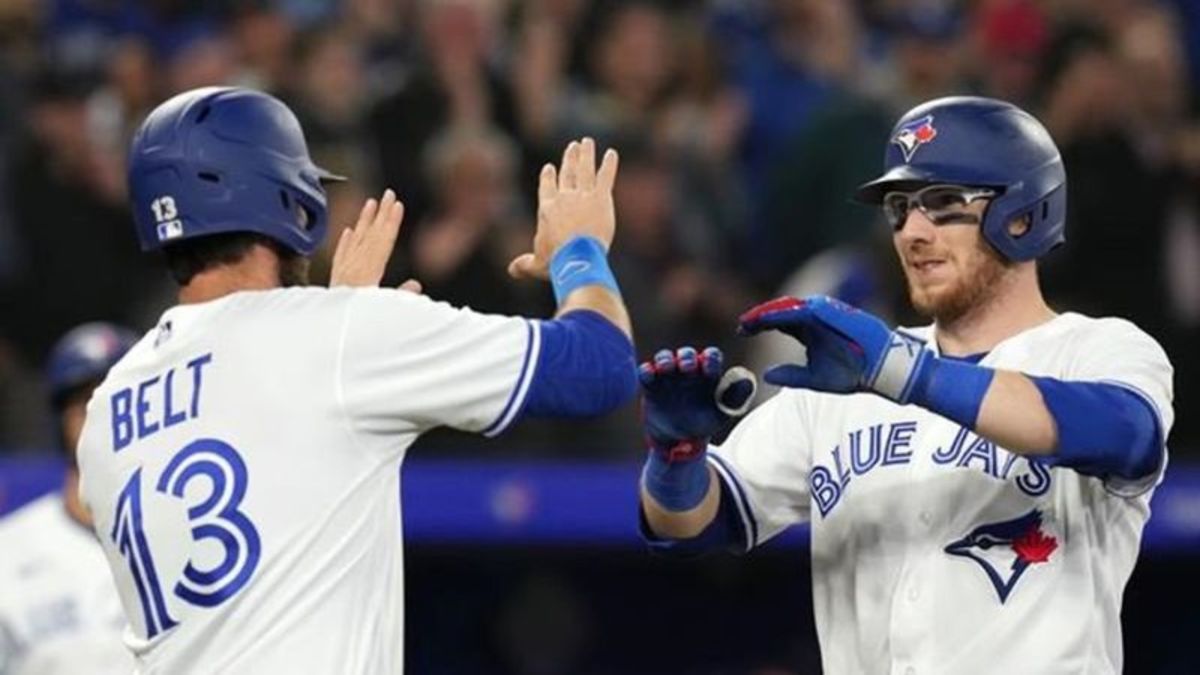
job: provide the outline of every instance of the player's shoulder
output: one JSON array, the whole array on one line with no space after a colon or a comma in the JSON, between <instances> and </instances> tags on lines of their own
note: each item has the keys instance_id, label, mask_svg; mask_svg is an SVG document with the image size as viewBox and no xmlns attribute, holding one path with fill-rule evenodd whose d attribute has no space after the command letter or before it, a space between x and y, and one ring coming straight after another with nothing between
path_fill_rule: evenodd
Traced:
<instances>
[{"instance_id":1,"label":"player's shoulder","mask_svg":"<svg viewBox=\"0 0 1200 675\"><path fill-rule=\"evenodd\" d=\"M1162 352L1162 347L1154 337L1130 320L1119 317L1095 317L1075 312L1064 312L1044 326L1045 330L1038 332L1041 339L1047 341L1064 341L1070 344L1089 345L1101 345L1108 344L1121 347L1135 347L1140 346Z\"/></svg>"},{"instance_id":2,"label":"player's shoulder","mask_svg":"<svg viewBox=\"0 0 1200 675\"><path fill-rule=\"evenodd\" d=\"M270 344L293 351L333 339L342 331L349 308L355 303L367 303L368 311L383 311L388 308L418 306L429 301L416 294L399 289L342 287L334 288L311 286L235 292L209 302L177 305L164 312L149 336L132 349L116 372L137 371L141 361L154 362L173 351L175 345L187 344L196 338L239 344Z\"/></svg>"},{"instance_id":3,"label":"player's shoulder","mask_svg":"<svg viewBox=\"0 0 1200 675\"><path fill-rule=\"evenodd\" d=\"M342 315L352 306L417 310L435 304L427 296L396 288L360 287L291 287L263 291L243 292L231 295L223 310L230 313L270 320L299 321L323 320L331 315Z\"/></svg>"}]
</instances>

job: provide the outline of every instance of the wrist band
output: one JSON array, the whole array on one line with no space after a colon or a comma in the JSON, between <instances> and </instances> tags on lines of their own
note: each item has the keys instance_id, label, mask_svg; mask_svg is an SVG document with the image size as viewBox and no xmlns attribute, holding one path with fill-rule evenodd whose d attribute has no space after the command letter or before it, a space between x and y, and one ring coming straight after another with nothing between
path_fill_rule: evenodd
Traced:
<instances>
[{"instance_id":1,"label":"wrist band","mask_svg":"<svg viewBox=\"0 0 1200 675\"><path fill-rule=\"evenodd\" d=\"M672 461L660 451L652 448L644 467L642 479L646 491L663 507L671 511L680 512L691 510L701 503L707 494L710 482L706 459L707 453L702 450L685 459Z\"/></svg>"},{"instance_id":2,"label":"wrist band","mask_svg":"<svg viewBox=\"0 0 1200 675\"><path fill-rule=\"evenodd\" d=\"M606 250L599 240L586 236L577 236L563 245L554 253L550 263L550 278L556 301L560 305L575 290L583 286L596 285L602 286L619 295L617 283L608 264Z\"/></svg>"},{"instance_id":3,"label":"wrist band","mask_svg":"<svg viewBox=\"0 0 1200 675\"><path fill-rule=\"evenodd\" d=\"M939 414L974 431L983 400L995 375L994 369L931 355L915 378L909 399L913 403Z\"/></svg>"}]
</instances>

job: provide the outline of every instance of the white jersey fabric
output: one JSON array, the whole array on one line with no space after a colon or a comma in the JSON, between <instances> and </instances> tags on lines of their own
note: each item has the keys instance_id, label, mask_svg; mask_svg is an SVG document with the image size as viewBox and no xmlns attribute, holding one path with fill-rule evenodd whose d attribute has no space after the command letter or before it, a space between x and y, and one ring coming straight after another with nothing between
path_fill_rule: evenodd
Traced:
<instances>
[{"instance_id":1,"label":"white jersey fabric","mask_svg":"<svg viewBox=\"0 0 1200 675\"><path fill-rule=\"evenodd\" d=\"M129 674L134 660L120 639L126 623L108 565L93 533L68 515L61 494L51 493L32 502L0 521L0 675L98 675Z\"/></svg>"},{"instance_id":2,"label":"white jersey fabric","mask_svg":"<svg viewBox=\"0 0 1200 675\"><path fill-rule=\"evenodd\" d=\"M1020 457L923 408L899 405L873 394L837 395L787 389L750 414L709 457L735 501L753 547L793 524L810 521L814 608L825 673L835 675L859 673L905 675L981 673L1102 674L1122 672L1121 603L1123 590L1136 561L1151 494L1166 465L1137 485L1102 479ZM1066 313L1000 343L979 365L1068 380L1112 382L1137 393L1157 409L1164 436L1172 424L1172 368L1160 345L1128 321ZM927 328L905 331L928 342L933 332Z\"/></svg>"},{"instance_id":3,"label":"white jersey fabric","mask_svg":"<svg viewBox=\"0 0 1200 675\"><path fill-rule=\"evenodd\" d=\"M176 306L111 371L91 400L79 452L84 502L90 505L131 626L125 641L138 658L140 673L400 673L403 667L403 590L399 466L406 450L422 432L443 425L474 432L500 433L519 412L537 360L539 333L537 322L474 313L401 290L295 288L233 294L208 303Z\"/></svg>"}]
</instances>

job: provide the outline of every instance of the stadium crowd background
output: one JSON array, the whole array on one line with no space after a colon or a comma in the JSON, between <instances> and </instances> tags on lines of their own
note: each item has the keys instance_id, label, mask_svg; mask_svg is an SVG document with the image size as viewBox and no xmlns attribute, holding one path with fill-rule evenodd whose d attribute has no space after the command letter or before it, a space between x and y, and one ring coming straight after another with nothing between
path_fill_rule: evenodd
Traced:
<instances>
[{"instance_id":1,"label":"stadium crowd background","mask_svg":"<svg viewBox=\"0 0 1200 675\"><path fill-rule=\"evenodd\" d=\"M510 283L504 266L531 239L536 169L572 138L587 133L622 152L613 265L634 319L639 355L673 344L717 345L754 365L778 357L777 344L736 339L734 319L743 308L783 292L828 292L902 322L913 322L885 226L876 211L850 202L852 188L878 171L893 119L918 101L945 94L976 93L1010 99L1039 115L1065 155L1070 191L1067 245L1044 260L1043 283L1056 309L1129 317L1162 341L1175 364L1177 421L1171 444L1174 459L1200 458L1200 415L1195 414L1200 365L1200 2L1193 0L699 0L625 1L551 0L308 0L193 2L178 0L6 0L0 11L0 453L52 452L55 441L43 394L41 366L53 340L81 321L112 320L145 330L172 300L172 285L156 259L138 252L125 192L124 153L132 132L151 107L177 91L210 84L242 84L274 92L297 110L317 162L353 180L331 188L333 243L365 198L393 186L408 207L389 282L417 277L431 296L485 311L547 315L554 309L548 287ZM416 672L478 672L479 663L503 663L514 673L582 672L578 645L609 641L603 610L586 609L572 573L528 566L529 552L491 560L499 569L481 581L468 562L450 553L412 559L414 577L454 581L462 590L448 595L414 582L410 606L469 608L508 585L520 599L495 610L488 657L461 650L461 671L443 664ZM418 442L413 455L604 458L638 463L642 450L635 405L623 413L583 427L528 423L495 442L442 433ZM728 602L754 602L730 575L798 576L782 594L756 586L759 600L811 633L804 567L769 557L687 569L697 587L724 583ZM448 608L410 617L410 654L421 663L421 630L453 636L465 620ZM811 635L785 643L786 663L812 664ZM635 585L648 595L673 572L655 562ZM613 569L591 575L586 593L602 605L606 587ZM314 282L328 271L328 246L314 264ZM621 556L603 562L633 570Z\"/></svg>"},{"instance_id":2,"label":"stadium crowd background","mask_svg":"<svg viewBox=\"0 0 1200 675\"><path fill-rule=\"evenodd\" d=\"M1129 317L1163 341L1176 364L1179 409L1174 451L1200 446L1195 415L1186 414L1200 373L1200 189L1200 2L1152 0L824 0L609 2L578 0L310 0L187 2L180 0L9 0L0 13L0 403L0 448L38 448L52 444L37 387L47 347L65 330L85 320L116 320L144 330L171 300L171 285L156 259L137 252L124 187L123 153L143 114L174 92L207 84L244 84L275 92L298 110L317 160L354 180L331 190L335 227L349 224L364 198L394 186L407 204L407 216L390 281L417 276L433 297L491 312L546 314L552 309L548 288L510 283L504 264L529 241L536 169L571 138L588 133L623 152L614 266L632 310L640 354L671 344L716 344L745 357L748 344L732 336L737 312L784 289L824 290L902 321L911 321L885 227L875 211L849 202L852 187L877 171L893 118L917 101L944 94L974 92L1012 100L1038 113L1062 147L1070 182L1068 244L1043 264L1048 295L1057 308ZM640 431L631 412L589 427L586 434L531 424L486 452L555 453L570 439L575 453L636 452ZM443 440L448 448L472 447L471 439ZM319 281L329 248L315 266Z\"/></svg>"}]
</instances>

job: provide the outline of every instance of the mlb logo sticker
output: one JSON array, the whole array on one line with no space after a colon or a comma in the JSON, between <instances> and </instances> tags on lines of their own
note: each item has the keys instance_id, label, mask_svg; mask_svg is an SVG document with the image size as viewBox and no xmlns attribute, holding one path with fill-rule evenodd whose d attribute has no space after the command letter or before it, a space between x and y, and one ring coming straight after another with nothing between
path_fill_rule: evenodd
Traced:
<instances>
[{"instance_id":1,"label":"mlb logo sticker","mask_svg":"<svg viewBox=\"0 0 1200 675\"><path fill-rule=\"evenodd\" d=\"M176 219L164 223L160 223L157 227L157 235L159 240L162 241L180 237L183 233L183 225L181 220Z\"/></svg>"},{"instance_id":2,"label":"mlb logo sticker","mask_svg":"<svg viewBox=\"0 0 1200 675\"><path fill-rule=\"evenodd\" d=\"M911 122L903 126L891 141L900 147L903 153L905 162L909 162L919 147L930 142L936 137L938 132L932 123L933 117L929 115Z\"/></svg>"}]
</instances>

